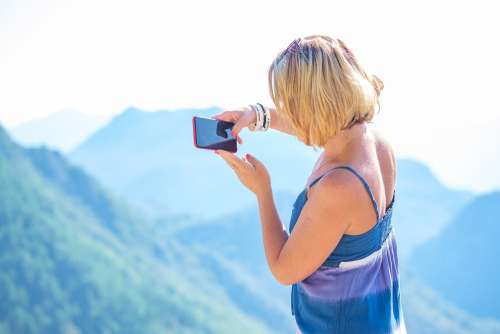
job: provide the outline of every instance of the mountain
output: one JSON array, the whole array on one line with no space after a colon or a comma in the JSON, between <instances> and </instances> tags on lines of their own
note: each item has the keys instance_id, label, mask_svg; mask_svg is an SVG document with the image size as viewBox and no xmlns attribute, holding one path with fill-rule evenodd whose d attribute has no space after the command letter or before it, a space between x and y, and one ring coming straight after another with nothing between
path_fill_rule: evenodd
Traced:
<instances>
[{"instance_id":1,"label":"mountain","mask_svg":"<svg viewBox=\"0 0 500 334\"><path fill-rule=\"evenodd\" d=\"M429 334L473 334L477 333L486 334L496 334L500 333L500 321L491 319L480 318L472 315L450 302L423 282L409 270L403 270L400 276L402 292L401 290L402 306L408 333Z\"/></svg>"},{"instance_id":2,"label":"mountain","mask_svg":"<svg viewBox=\"0 0 500 334\"><path fill-rule=\"evenodd\" d=\"M500 288L497 281L500 276L500 268L496 256L499 252L499 244L496 239L500 232L500 192L493 192L475 197L465 206L443 230L438 236L426 242L415 250L411 258L412 267L418 277L441 294L445 298L474 315L484 317L500 319Z\"/></svg>"},{"instance_id":3,"label":"mountain","mask_svg":"<svg viewBox=\"0 0 500 334\"><path fill-rule=\"evenodd\" d=\"M108 116L90 116L71 109L66 109L41 118L32 120L21 124L10 130L11 135L19 142L25 145L34 146L39 146L43 145L58 149L64 152L69 152L84 140L88 136L105 124L108 119Z\"/></svg>"},{"instance_id":4,"label":"mountain","mask_svg":"<svg viewBox=\"0 0 500 334\"><path fill-rule=\"evenodd\" d=\"M270 333L270 329L253 317L241 311L227 296L210 272L202 270L203 258L193 250L188 249L172 238L160 238L153 232L157 225L144 219L142 214L111 195L82 170L68 163L62 155L47 148L25 149L12 142L4 130L0 126L0 333L157 333L164 332L189 333ZM171 228L192 224L188 218L178 216L162 221Z\"/></svg>"},{"instance_id":5,"label":"mountain","mask_svg":"<svg viewBox=\"0 0 500 334\"><path fill-rule=\"evenodd\" d=\"M393 220L398 241L398 246L399 255L402 261L406 261L412 250L421 243L439 234L455 214L469 199L473 197L473 193L469 191L452 189L448 188L441 183L427 166L417 161L408 159L397 159L396 194L394 209Z\"/></svg>"},{"instance_id":6,"label":"mountain","mask_svg":"<svg viewBox=\"0 0 500 334\"><path fill-rule=\"evenodd\" d=\"M208 151L194 148L192 134L191 118L195 115L209 117L223 110L219 108L167 110L154 112L144 112L131 106L90 137L71 153L71 159L83 167L116 192L155 215L188 213L202 219L215 219L219 216L234 213L246 208L255 208L255 198L239 182L233 172L223 160ZM471 192L450 189L441 184L427 166L414 160L398 159L396 199L394 214L394 220L400 244L400 255L403 261L415 246L438 233L460 207L472 196ZM243 152L250 152L265 163L270 172L274 191L298 194L302 189L319 153L301 143L294 137L271 130L265 133L251 133L244 129L242 133L244 144L238 146L238 156Z\"/></svg>"},{"instance_id":7,"label":"mountain","mask_svg":"<svg viewBox=\"0 0 500 334\"><path fill-rule=\"evenodd\" d=\"M192 117L196 115L207 117L223 111L217 107L202 109L183 109L172 111L143 112L132 106L116 117L106 126L98 131L73 151L70 156L73 161L80 165L112 189L150 212L166 214L180 214L188 212L201 218L210 219L254 205L254 197L240 184L233 172L222 159L210 151L195 148L193 142ZM256 133L251 135L245 130L241 133L245 143L238 147L238 156L242 152L252 152L265 163L273 177L273 185L276 190L299 192L305 181L307 173L312 167L317 153L301 144L297 139L271 130L267 133Z\"/></svg>"},{"instance_id":8,"label":"mountain","mask_svg":"<svg viewBox=\"0 0 500 334\"><path fill-rule=\"evenodd\" d=\"M243 310L259 319L263 319L267 325L290 332L294 331L293 324L294 320L290 312L290 286L279 285L268 269L263 248L260 223L257 209L243 209L237 213L224 216L200 224L189 226L176 230L174 235L176 240L189 247L199 249L201 254L204 254L204 261L209 268L216 268L218 280L235 303ZM279 193L276 197L277 210L282 217L289 219L290 209L289 204L293 197L292 193Z\"/></svg>"}]
</instances>

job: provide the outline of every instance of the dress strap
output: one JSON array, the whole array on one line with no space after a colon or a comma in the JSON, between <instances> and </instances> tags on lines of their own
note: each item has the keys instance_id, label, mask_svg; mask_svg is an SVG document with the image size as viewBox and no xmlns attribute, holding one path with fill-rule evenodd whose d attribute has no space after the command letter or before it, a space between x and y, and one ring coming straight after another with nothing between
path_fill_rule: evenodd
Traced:
<instances>
[{"instance_id":1,"label":"dress strap","mask_svg":"<svg viewBox=\"0 0 500 334\"><path fill-rule=\"evenodd\" d=\"M349 170L360 179L369 195L373 205L376 215L377 219L377 223L379 219L379 212L377 203L375 199L372 191L368 183L364 177L355 170L355 169L348 165L344 165L342 166L337 166L330 169L312 181L308 188L310 189L310 188L324 176L328 174L332 171L338 168L344 168L348 170Z\"/></svg>"}]
</instances>

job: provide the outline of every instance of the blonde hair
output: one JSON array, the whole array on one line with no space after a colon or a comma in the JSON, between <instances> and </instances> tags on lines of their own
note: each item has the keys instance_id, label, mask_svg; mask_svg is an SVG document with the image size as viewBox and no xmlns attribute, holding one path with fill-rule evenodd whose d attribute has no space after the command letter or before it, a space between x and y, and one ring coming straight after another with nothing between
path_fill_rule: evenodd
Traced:
<instances>
[{"instance_id":1,"label":"blonde hair","mask_svg":"<svg viewBox=\"0 0 500 334\"><path fill-rule=\"evenodd\" d=\"M375 113L375 104L380 111L379 96L384 86L382 81L374 75L367 74L351 51L342 40L322 35L314 35L303 38L299 38L295 40L273 60L268 72L270 94L278 113L286 118L294 129L297 137L307 145L322 147L330 137L335 135L342 129L351 127L355 123L365 121L371 121Z\"/></svg>"}]
</instances>

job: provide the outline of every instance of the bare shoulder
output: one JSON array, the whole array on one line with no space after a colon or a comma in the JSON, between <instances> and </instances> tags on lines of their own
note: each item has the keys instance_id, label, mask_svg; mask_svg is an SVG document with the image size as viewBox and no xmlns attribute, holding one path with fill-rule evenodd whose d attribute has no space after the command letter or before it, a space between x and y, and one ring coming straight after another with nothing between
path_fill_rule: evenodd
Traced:
<instances>
[{"instance_id":1,"label":"bare shoulder","mask_svg":"<svg viewBox=\"0 0 500 334\"><path fill-rule=\"evenodd\" d=\"M344 211L350 211L344 209L356 206L357 194L359 187L358 181L352 174L352 172L342 168L335 168L326 173L318 182L316 185L310 188L308 197L314 198L318 202L334 210L339 207Z\"/></svg>"}]
</instances>

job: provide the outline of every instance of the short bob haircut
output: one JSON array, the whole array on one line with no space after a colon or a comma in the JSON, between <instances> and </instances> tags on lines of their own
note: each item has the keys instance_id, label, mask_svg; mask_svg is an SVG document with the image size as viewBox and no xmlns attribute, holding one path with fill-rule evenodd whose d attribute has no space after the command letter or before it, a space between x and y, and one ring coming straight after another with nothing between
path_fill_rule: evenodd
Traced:
<instances>
[{"instance_id":1,"label":"short bob haircut","mask_svg":"<svg viewBox=\"0 0 500 334\"><path fill-rule=\"evenodd\" d=\"M303 38L295 39L288 48L278 54L269 68L268 75L270 94L278 113L286 118L290 123L298 138L308 146L323 147L329 138L337 134L340 130L349 128L356 123L365 121L370 122L374 116L376 105L380 111L379 96L384 86L382 81L374 75L367 74L351 51L342 40L322 35L313 35Z\"/></svg>"}]
</instances>

